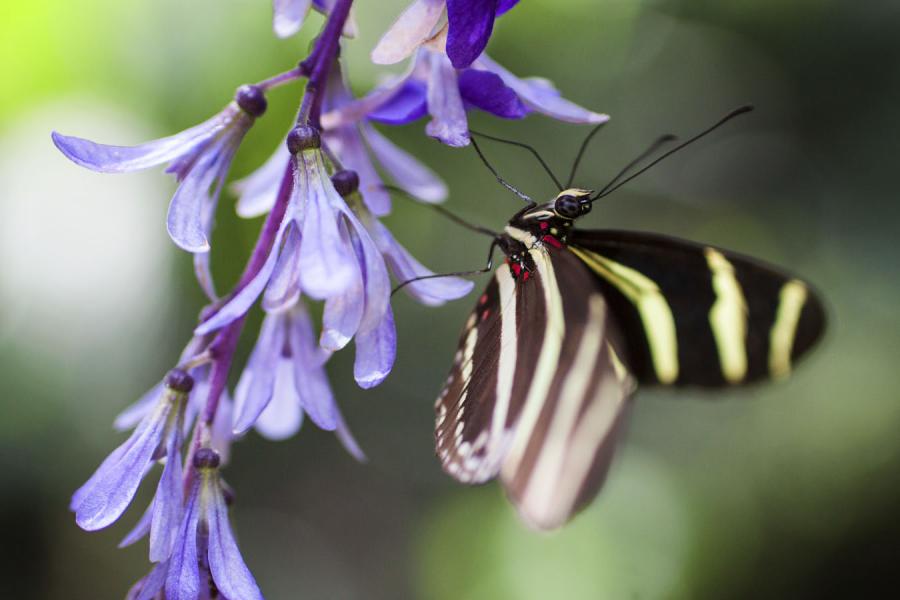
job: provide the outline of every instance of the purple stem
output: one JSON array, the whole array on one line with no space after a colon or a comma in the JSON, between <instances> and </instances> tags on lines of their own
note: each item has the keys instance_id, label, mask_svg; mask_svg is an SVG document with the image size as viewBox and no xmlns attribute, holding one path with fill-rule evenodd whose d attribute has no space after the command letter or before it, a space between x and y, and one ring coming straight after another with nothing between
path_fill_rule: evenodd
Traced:
<instances>
[{"instance_id":1,"label":"purple stem","mask_svg":"<svg viewBox=\"0 0 900 600\"><path fill-rule=\"evenodd\" d=\"M299 66L284 72L273 76L256 83L256 86L265 91L293 81L302 77L305 75L304 70Z\"/></svg>"},{"instance_id":2,"label":"purple stem","mask_svg":"<svg viewBox=\"0 0 900 600\"><path fill-rule=\"evenodd\" d=\"M336 0L330 11L328 20L319 37L316 46L307 60L301 62L301 68L307 68L310 73L297 123L307 121L317 128L321 130L320 117L322 100L331 64L337 58L340 40L353 0Z\"/></svg>"}]
</instances>

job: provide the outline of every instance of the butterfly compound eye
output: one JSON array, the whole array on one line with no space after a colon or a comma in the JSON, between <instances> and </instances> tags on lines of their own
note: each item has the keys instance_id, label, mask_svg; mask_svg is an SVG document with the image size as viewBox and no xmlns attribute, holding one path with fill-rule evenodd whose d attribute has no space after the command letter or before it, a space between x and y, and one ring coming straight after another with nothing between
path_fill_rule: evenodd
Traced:
<instances>
[{"instance_id":1,"label":"butterfly compound eye","mask_svg":"<svg viewBox=\"0 0 900 600\"><path fill-rule=\"evenodd\" d=\"M560 216L567 219L574 219L580 216L584 212L578 199L570 195L562 195L556 199L554 207L555 212Z\"/></svg>"}]
</instances>

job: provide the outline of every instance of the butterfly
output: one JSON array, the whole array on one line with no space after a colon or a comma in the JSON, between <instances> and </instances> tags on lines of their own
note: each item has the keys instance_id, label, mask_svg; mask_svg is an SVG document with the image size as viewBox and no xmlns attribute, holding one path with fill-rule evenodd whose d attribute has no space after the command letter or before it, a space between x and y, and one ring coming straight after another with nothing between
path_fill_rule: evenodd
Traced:
<instances>
[{"instance_id":1,"label":"butterfly","mask_svg":"<svg viewBox=\"0 0 900 600\"><path fill-rule=\"evenodd\" d=\"M808 283L775 267L723 248L652 233L606 229L585 231L574 226L602 193L569 187L547 203L531 203L513 216L493 242L505 255L464 326L449 376L436 401L435 449L444 470L461 483L477 484L498 478L525 524L544 530L560 527L596 496L606 476L634 394L638 386L683 386L726 387L785 377L821 337L826 323L822 302ZM695 141L724 121L682 145Z\"/></svg>"}]
</instances>

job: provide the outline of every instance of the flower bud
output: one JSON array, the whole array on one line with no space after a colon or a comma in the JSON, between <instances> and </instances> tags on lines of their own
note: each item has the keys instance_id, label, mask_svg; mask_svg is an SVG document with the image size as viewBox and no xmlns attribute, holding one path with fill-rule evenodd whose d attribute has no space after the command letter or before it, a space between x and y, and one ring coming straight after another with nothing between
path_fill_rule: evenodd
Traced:
<instances>
[{"instance_id":1,"label":"flower bud","mask_svg":"<svg viewBox=\"0 0 900 600\"><path fill-rule=\"evenodd\" d=\"M187 394L192 390L194 383L193 378L185 371L178 368L173 369L166 375L165 382L166 387L174 391Z\"/></svg>"},{"instance_id":2,"label":"flower bud","mask_svg":"<svg viewBox=\"0 0 900 600\"><path fill-rule=\"evenodd\" d=\"M359 179L358 175L355 171L347 169L339 170L331 176L331 180L337 192L343 197L345 197L358 190L359 184Z\"/></svg>"},{"instance_id":3,"label":"flower bud","mask_svg":"<svg viewBox=\"0 0 900 600\"><path fill-rule=\"evenodd\" d=\"M218 453L214 450L210 448L200 448L195 452L193 459L193 464L196 469L214 469L219 467L220 463L220 458Z\"/></svg>"},{"instance_id":4,"label":"flower bud","mask_svg":"<svg viewBox=\"0 0 900 600\"><path fill-rule=\"evenodd\" d=\"M321 147L321 142L320 135L316 128L309 125L299 125L290 131L287 137L287 147L291 154L296 154L303 150L312 149L317 149Z\"/></svg>"},{"instance_id":5,"label":"flower bud","mask_svg":"<svg viewBox=\"0 0 900 600\"><path fill-rule=\"evenodd\" d=\"M267 108L267 101L263 91L256 85L247 84L239 87L236 92L235 97L235 101L242 110L252 117L258 117L263 115Z\"/></svg>"}]
</instances>

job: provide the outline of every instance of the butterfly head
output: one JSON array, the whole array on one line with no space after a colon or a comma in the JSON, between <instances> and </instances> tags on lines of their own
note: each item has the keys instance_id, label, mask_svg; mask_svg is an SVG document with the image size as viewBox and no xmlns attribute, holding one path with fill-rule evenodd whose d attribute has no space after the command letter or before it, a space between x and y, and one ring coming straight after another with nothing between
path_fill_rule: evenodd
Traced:
<instances>
[{"instance_id":1,"label":"butterfly head","mask_svg":"<svg viewBox=\"0 0 900 600\"><path fill-rule=\"evenodd\" d=\"M590 190L571 188L561 191L552 203L552 209L556 216L560 218L572 221L590 212L591 208L591 196L593 192Z\"/></svg>"}]
</instances>

